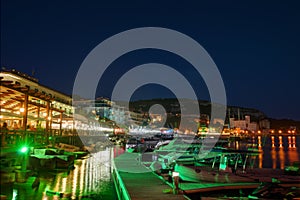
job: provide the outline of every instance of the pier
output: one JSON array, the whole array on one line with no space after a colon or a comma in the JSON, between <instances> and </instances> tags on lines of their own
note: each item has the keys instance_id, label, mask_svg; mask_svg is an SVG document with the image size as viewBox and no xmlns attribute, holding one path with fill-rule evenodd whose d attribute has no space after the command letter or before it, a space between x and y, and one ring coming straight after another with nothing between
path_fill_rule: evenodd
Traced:
<instances>
[{"instance_id":1,"label":"pier","mask_svg":"<svg viewBox=\"0 0 300 200\"><path fill-rule=\"evenodd\" d=\"M119 199L124 200L137 199L188 199L194 195L207 195L215 192L220 194L232 191L233 193L237 191L244 191L249 192L254 190L259 187L263 183L272 183L273 179L278 181L278 186L284 188L299 187L299 181L297 176L291 176L283 174L283 170L277 169L250 169L246 172L239 172L235 179L241 181L233 182L209 182L205 181L201 182L190 182L178 180L177 185L177 192L173 177L173 182L168 182L169 174L163 174L160 176L144 165L144 164L141 160L142 156L138 153L124 153L114 159L112 166L112 174L115 187Z\"/></svg>"},{"instance_id":2,"label":"pier","mask_svg":"<svg viewBox=\"0 0 300 200\"><path fill-rule=\"evenodd\" d=\"M120 200L126 200L133 199L137 200L142 199L162 199L167 200L169 199L176 200L189 199L182 194L173 194L173 188L151 170L144 166L140 161L140 155L133 153L125 153L114 159L113 167L113 173L112 173L117 193Z\"/></svg>"}]
</instances>

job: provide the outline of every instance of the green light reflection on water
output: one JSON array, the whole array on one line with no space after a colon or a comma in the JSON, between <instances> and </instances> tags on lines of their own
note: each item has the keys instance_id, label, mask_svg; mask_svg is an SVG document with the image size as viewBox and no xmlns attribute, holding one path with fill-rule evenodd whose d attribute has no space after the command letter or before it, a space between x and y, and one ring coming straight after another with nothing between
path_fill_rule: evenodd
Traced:
<instances>
[{"instance_id":1,"label":"green light reflection on water","mask_svg":"<svg viewBox=\"0 0 300 200\"><path fill-rule=\"evenodd\" d=\"M38 189L33 189L30 183L34 181L35 177L31 177L28 182L30 184L19 184L9 185L5 188L1 188L1 193L6 195L8 199L23 200L48 200L61 199L62 196L67 197L70 199L117 199L111 177L111 162L112 150L108 148L108 149L91 154L89 158L75 161L74 168L73 170L58 173L54 172L40 172L39 176L40 182Z\"/></svg>"}]
</instances>

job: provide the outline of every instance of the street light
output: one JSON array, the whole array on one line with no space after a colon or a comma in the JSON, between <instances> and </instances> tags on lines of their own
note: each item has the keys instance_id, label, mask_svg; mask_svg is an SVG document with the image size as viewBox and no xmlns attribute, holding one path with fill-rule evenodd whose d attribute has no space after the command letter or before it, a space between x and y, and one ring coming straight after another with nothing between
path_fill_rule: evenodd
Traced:
<instances>
[{"instance_id":1,"label":"street light","mask_svg":"<svg viewBox=\"0 0 300 200\"><path fill-rule=\"evenodd\" d=\"M27 153L29 149L27 149L29 148L25 146L21 148L20 151L20 152L25 154L26 153Z\"/></svg>"}]
</instances>

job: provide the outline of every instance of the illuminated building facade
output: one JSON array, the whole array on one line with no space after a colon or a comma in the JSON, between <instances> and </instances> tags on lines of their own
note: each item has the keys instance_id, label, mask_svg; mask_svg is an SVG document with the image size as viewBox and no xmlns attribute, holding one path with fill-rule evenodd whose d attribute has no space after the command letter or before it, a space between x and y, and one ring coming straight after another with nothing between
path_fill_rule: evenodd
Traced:
<instances>
[{"instance_id":1,"label":"illuminated building facade","mask_svg":"<svg viewBox=\"0 0 300 200\"><path fill-rule=\"evenodd\" d=\"M1 124L6 123L9 130L18 130L45 131L60 135L64 133L73 131L73 114L74 110L72 106L72 100L71 96L66 95L43 85L39 83L37 79L15 70L0 70L0 120Z\"/></svg>"},{"instance_id":2,"label":"illuminated building facade","mask_svg":"<svg viewBox=\"0 0 300 200\"><path fill-rule=\"evenodd\" d=\"M250 120L250 116L248 115L246 115L244 120L235 120L234 118L230 118L230 127L233 128L241 130L247 130L253 132L253 131L257 131L258 129L258 124L255 122L251 122Z\"/></svg>"}]
</instances>

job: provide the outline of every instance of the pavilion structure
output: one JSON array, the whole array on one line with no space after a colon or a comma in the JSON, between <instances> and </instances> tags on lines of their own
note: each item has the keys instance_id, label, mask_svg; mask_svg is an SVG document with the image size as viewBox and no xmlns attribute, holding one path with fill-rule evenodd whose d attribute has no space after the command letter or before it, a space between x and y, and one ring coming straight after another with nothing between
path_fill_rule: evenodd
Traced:
<instances>
[{"instance_id":1,"label":"pavilion structure","mask_svg":"<svg viewBox=\"0 0 300 200\"><path fill-rule=\"evenodd\" d=\"M7 124L8 130L29 131L40 131L51 132L52 134L59 135L70 133L74 130L74 126L73 115L74 109L72 106L72 97L50 88L39 83L37 79L15 70L0 70L0 125Z\"/></svg>"}]
</instances>

